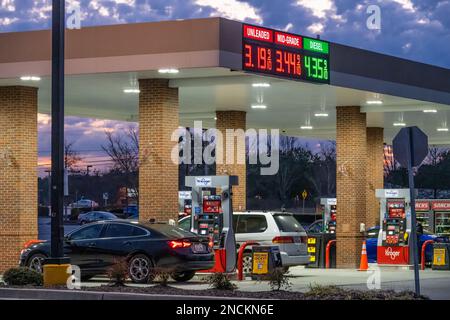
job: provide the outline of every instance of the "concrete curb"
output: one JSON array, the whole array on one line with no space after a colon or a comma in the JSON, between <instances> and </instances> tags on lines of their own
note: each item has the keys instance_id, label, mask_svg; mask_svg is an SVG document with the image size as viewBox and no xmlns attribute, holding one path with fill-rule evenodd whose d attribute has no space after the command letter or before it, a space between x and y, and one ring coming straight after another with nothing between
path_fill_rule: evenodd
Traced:
<instances>
[{"instance_id":1,"label":"concrete curb","mask_svg":"<svg viewBox=\"0 0 450 320\"><path fill-rule=\"evenodd\" d=\"M209 296L181 295L157 294L130 293L116 292L85 291L81 290L67 290L45 289L31 289L9 288L0 288L0 299L15 299L38 300L199 300L200 298L206 300L250 300L252 299L239 297Z\"/></svg>"}]
</instances>

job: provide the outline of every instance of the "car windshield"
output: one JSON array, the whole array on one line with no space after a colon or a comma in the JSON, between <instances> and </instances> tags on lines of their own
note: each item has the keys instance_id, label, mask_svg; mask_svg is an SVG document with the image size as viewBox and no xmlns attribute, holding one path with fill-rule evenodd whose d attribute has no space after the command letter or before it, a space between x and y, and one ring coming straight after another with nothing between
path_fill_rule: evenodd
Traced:
<instances>
[{"instance_id":1,"label":"car windshield","mask_svg":"<svg viewBox=\"0 0 450 320\"><path fill-rule=\"evenodd\" d=\"M166 224L146 224L146 226L165 236L169 238L183 238L197 236L197 234L192 233L188 231L182 229L178 227Z\"/></svg>"},{"instance_id":2,"label":"car windshield","mask_svg":"<svg viewBox=\"0 0 450 320\"><path fill-rule=\"evenodd\" d=\"M275 214L273 216L276 223L281 232L303 232L305 231L298 221L291 215L285 214Z\"/></svg>"}]
</instances>

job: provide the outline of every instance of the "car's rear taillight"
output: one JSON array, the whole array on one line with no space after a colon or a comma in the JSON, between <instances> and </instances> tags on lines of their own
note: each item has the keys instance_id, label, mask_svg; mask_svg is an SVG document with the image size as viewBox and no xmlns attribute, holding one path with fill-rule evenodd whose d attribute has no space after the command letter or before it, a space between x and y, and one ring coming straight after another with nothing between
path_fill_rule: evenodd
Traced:
<instances>
[{"instance_id":1,"label":"car's rear taillight","mask_svg":"<svg viewBox=\"0 0 450 320\"><path fill-rule=\"evenodd\" d=\"M23 248L24 249L28 248L33 245L36 244L44 242L43 240L30 240L26 242L25 241Z\"/></svg>"},{"instance_id":2,"label":"car's rear taillight","mask_svg":"<svg viewBox=\"0 0 450 320\"><path fill-rule=\"evenodd\" d=\"M291 236L276 236L278 237L274 237L272 241L275 244L279 244L294 243L294 238Z\"/></svg>"},{"instance_id":3,"label":"car's rear taillight","mask_svg":"<svg viewBox=\"0 0 450 320\"><path fill-rule=\"evenodd\" d=\"M301 236L300 238L300 242L303 243L307 243L308 239L308 237L306 236Z\"/></svg>"},{"instance_id":4,"label":"car's rear taillight","mask_svg":"<svg viewBox=\"0 0 450 320\"><path fill-rule=\"evenodd\" d=\"M168 242L169 246L173 249L182 248L186 248L191 246L193 244L189 241L183 240L173 240Z\"/></svg>"}]
</instances>

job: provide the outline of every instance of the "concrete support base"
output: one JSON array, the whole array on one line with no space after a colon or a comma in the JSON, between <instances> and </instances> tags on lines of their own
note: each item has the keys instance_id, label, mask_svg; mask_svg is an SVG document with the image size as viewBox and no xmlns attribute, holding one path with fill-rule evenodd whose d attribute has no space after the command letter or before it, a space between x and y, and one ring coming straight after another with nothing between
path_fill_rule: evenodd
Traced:
<instances>
[{"instance_id":1,"label":"concrete support base","mask_svg":"<svg viewBox=\"0 0 450 320\"><path fill-rule=\"evenodd\" d=\"M68 279L70 275L67 271L70 266L70 264L47 264L43 266L43 270L44 286L48 287L49 286L62 285L66 285Z\"/></svg>"}]
</instances>

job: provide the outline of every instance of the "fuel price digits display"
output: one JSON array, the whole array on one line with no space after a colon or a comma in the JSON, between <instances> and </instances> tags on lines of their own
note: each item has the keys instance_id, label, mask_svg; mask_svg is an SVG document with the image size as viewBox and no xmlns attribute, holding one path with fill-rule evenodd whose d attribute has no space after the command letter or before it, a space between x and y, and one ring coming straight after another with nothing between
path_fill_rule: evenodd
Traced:
<instances>
[{"instance_id":1,"label":"fuel price digits display","mask_svg":"<svg viewBox=\"0 0 450 320\"><path fill-rule=\"evenodd\" d=\"M254 26L244 25L243 30L243 70L279 76L287 78L304 80L314 82L325 83L329 83L329 46L327 42L303 37Z\"/></svg>"},{"instance_id":2,"label":"fuel price digits display","mask_svg":"<svg viewBox=\"0 0 450 320\"><path fill-rule=\"evenodd\" d=\"M301 78L302 71L301 64L302 66L300 53L292 52L286 50L276 49L269 47L248 44L244 44L244 69L257 71L261 72L281 74L290 77Z\"/></svg>"}]
</instances>

